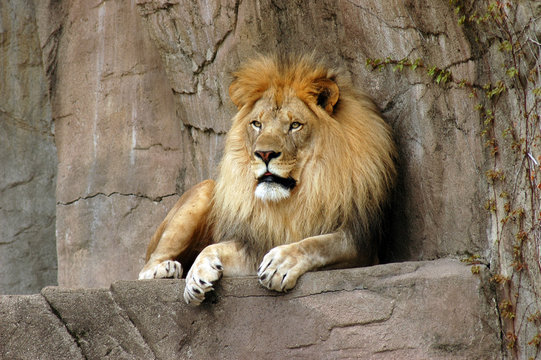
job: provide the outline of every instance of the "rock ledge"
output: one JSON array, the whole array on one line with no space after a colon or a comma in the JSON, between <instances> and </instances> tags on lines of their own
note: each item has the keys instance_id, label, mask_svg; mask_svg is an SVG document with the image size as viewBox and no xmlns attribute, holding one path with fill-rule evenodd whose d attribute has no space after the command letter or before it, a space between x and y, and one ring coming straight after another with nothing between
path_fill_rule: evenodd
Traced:
<instances>
[{"instance_id":1,"label":"rock ledge","mask_svg":"<svg viewBox=\"0 0 541 360\"><path fill-rule=\"evenodd\" d=\"M282 358L330 359L345 358L386 359L488 359L501 357L498 318L494 308L492 292L485 286L486 269L473 276L469 267L454 259L441 259L436 261L396 263L364 268L315 272L304 275L294 290L286 294L278 294L262 289L252 277L224 279L216 287L216 292L199 307L188 306L181 300L185 280L117 281L108 289L71 289L56 287L46 287L37 295L0 297L0 359L156 359L255 358L259 359Z\"/></svg>"}]
</instances>

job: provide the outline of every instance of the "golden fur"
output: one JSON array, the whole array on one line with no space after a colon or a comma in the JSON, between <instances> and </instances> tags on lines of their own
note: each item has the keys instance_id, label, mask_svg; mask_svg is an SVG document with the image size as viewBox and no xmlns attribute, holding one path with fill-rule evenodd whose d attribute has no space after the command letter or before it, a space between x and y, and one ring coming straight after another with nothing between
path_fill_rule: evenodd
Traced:
<instances>
[{"instance_id":1,"label":"golden fur","mask_svg":"<svg viewBox=\"0 0 541 360\"><path fill-rule=\"evenodd\" d=\"M228 133L217 182L207 181L202 183L182 197L154 235L147 253L147 262L139 278L150 278L175 276L171 269L179 264L173 261L181 259L188 268L196 252L201 252L187 276L185 294L185 301L199 303L212 288L211 283L223 275L253 274L263 257L258 273L260 282L270 289L284 291L294 286L299 275L316 268L331 266L369 265L377 262L377 245L371 236L378 226L396 176L394 163L395 151L390 129L382 119L374 103L364 94L354 90L346 76L341 72L329 69L309 56L261 56L245 64L235 74L230 89L231 99L239 110ZM288 190L280 190L280 197L255 196L261 178L270 174L295 182ZM274 153L273 160L263 162L264 153Z\"/></svg>"}]
</instances>

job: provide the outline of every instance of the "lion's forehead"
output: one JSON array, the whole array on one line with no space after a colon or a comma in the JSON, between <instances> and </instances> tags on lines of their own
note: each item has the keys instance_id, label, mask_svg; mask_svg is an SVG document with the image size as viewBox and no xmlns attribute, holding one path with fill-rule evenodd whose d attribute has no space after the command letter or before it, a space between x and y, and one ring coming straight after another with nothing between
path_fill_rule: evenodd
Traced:
<instances>
[{"instance_id":1,"label":"lion's forehead","mask_svg":"<svg viewBox=\"0 0 541 360\"><path fill-rule=\"evenodd\" d=\"M303 120L307 121L311 114L304 102L296 97L294 96L289 98L279 106L270 99L264 98L257 102L252 112L252 117L260 120L261 121L271 121L275 120L286 123L298 120Z\"/></svg>"}]
</instances>

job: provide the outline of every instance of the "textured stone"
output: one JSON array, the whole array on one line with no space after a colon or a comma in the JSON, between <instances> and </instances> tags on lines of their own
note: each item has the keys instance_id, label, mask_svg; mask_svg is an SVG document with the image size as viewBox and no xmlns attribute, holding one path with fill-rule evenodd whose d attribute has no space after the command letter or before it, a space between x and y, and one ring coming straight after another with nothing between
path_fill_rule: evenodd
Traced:
<instances>
[{"instance_id":1,"label":"textured stone","mask_svg":"<svg viewBox=\"0 0 541 360\"><path fill-rule=\"evenodd\" d=\"M302 276L296 288L285 294L268 291L259 285L255 277L224 278L216 285L216 289L200 307L186 305L183 300L184 280L115 281L110 289L71 289L55 287L46 288L41 292L51 307L40 296L0 297L0 358L39 358L45 360L69 357L91 359L253 359L352 359L494 359L502 357L500 344L498 319L495 313L493 292L485 287L487 271L483 266L479 275L473 275L469 267L456 260L444 259L438 261L398 263L355 269L312 272ZM59 352L51 354L50 348Z\"/></svg>"},{"instance_id":2,"label":"textured stone","mask_svg":"<svg viewBox=\"0 0 541 360\"><path fill-rule=\"evenodd\" d=\"M496 166L517 179L515 189L521 195L528 179L519 175L524 162L502 153L496 162L482 144L482 123L467 90L452 85L437 86L425 70L373 71L364 65L369 58L422 58L426 66L435 65L479 86L507 77L497 40L459 24L448 1L339 0L303 1L273 0L252 1L224 0L210 2L179 0L86 1L56 0L0 1L0 283L0 293L30 293L56 281L55 210L60 284L67 286L106 286L117 279L133 279L142 265L146 242L180 193L205 178L214 177L231 116L236 112L227 95L231 72L239 63L259 52L313 50L350 73L354 83L372 96L393 128L399 150L400 180L393 210L387 261L429 259L450 255L478 253L487 259L493 272L511 275L516 231L500 221L506 199L497 199L498 211L488 215L483 208L487 199L502 192L497 186L490 189L484 173ZM289 294L275 299L253 284L253 279L237 279L221 283L216 299L218 307L200 319L178 302L176 311L192 321L229 322L219 310L221 303L232 303L237 298L220 294L242 293L252 314L257 306L279 307L283 298L292 304L291 318L300 322L308 311L321 313L321 319L308 323L309 333L295 324L298 340L281 334L282 324L268 314L261 317L276 327L267 331L303 357L306 349L332 349L337 356L354 357L361 350L369 357L466 357L467 340L444 332L457 330L454 321L431 314L437 310L468 324L454 308L433 298L401 308L400 293L416 298L422 282L433 287L422 291L448 294L446 286L462 295L455 284L433 285L430 271L418 272L413 264L401 264L372 268L368 277L386 285L387 277L401 280L382 291L371 288L333 292L333 287L311 273L296 294L304 293L315 301L307 304ZM539 323L526 321L539 307L540 268L532 265L518 277L519 299L516 305L519 356L536 357L537 348L528 344L539 331ZM139 329L158 358L174 357L180 352L174 342L193 345L194 339L219 332L221 322L193 336L189 327L174 327L183 322L174 316L167 318L172 330L165 336L143 327ZM538 69L541 8L533 1L521 1L516 16L518 28L527 26L526 62ZM382 303L369 313L355 312L356 323L342 327L342 312L327 309L326 302L336 299L336 309L348 306L348 295L367 306ZM499 117L520 119L515 90L510 85L494 106ZM386 328L390 324L410 330L396 318L412 318L412 328L430 315L424 335L414 343L407 332L396 335ZM539 258L539 238L523 244L523 259L533 265ZM259 341L253 319L231 321L232 326L246 326L245 342ZM150 323L163 306L154 304L149 312L140 311L133 322ZM116 283L114 297L130 313L132 305L120 291L131 283ZM347 270L332 282L350 286ZM504 126L494 129L502 146L509 145L503 134ZM386 340L387 348L370 348L378 338ZM162 286L177 286L178 282L163 282L152 289L159 294ZM449 295L447 299L461 307L471 305ZM478 317L490 316L492 309L480 307ZM176 300L181 290L168 288ZM202 344L223 351L203 338ZM60 162L57 169L55 141ZM448 340L438 341L431 332ZM258 303L263 298L277 302ZM56 207L54 196L57 170ZM134 297L143 297L133 288ZM484 343L468 331L467 335ZM531 157L538 159L539 149Z\"/></svg>"},{"instance_id":3,"label":"textured stone","mask_svg":"<svg viewBox=\"0 0 541 360\"><path fill-rule=\"evenodd\" d=\"M110 293L107 289L98 289L78 290L48 287L42 290L42 294L65 324L67 328L79 345L86 359L153 359L154 356L138 332L124 312L113 300Z\"/></svg>"},{"instance_id":4,"label":"textured stone","mask_svg":"<svg viewBox=\"0 0 541 360\"><path fill-rule=\"evenodd\" d=\"M114 283L112 288L113 296L137 327L158 358L208 358L210 353L213 358L288 358L325 359L348 358L379 359L486 359L498 357L500 352L497 317L488 304L492 294L485 289L479 276L472 275L468 267L455 260L439 260L434 262L388 264L368 268L309 273L303 275L295 289L285 295L267 291L258 285L255 277L224 279L217 285L215 294L199 307L185 306L182 297L184 281L169 280L130 282L123 281Z\"/></svg>"},{"instance_id":5,"label":"textured stone","mask_svg":"<svg viewBox=\"0 0 541 360\"><path fill-rule=\"evenodd\" d=\"M366 58L405 57L427 59L468 79L476 79L477 70L468 39L453 19L452 10L445 1L425 3L412 1L395 3L342 1L294 2L284 1L242 2L238 1L202 2L143 0L125 4L119 1L81 1L35 1L34 37L43 50L36 59L44 90L50 90L58 153L57 218L56 230L59 253L59 283L65 286L105 286L115 279L133 279L150 236L178 194L205 178L215 177L225 135L235 110L228 97L229 74L242 61L260 51L315 49L333 63L345 67L358 87L370 93L394 128L400 152L400 179L386 260L429 259L450 254L483 252L488 246L486 234L488 223L482 209L487 188L483 177L485 161L477 114L473 110L473 101L463 89L443 89L433 85L429 77L419 73L371 72L365 65ZM145 211L129 211L136 198L145 203ZM44 149L34 146L36 152L52 157L54 147ZM128 214L132 227L119 231ZM127 256L115 255L119 245ZM314 28L322 35L314 43ZM10 226L10 231L17 233L24 229ZM94 275L91 279L83 274L91 269ZM54 229L50 215L48 232ZM15 197L4 197L12 205ZM112 199L122 203L112 207Z\"/></svg>"},{"instance_id":6,"label":"textured stone","mask_svg":"<svg viewBox=\"0 0 541 360\"><path fill-rule=\"evenodd\" d=\"M37 32L34 7L32 1L1 1L0 6L0 270L0 294L28 294L38 292L43 286L56 284L57 264L55 234L55 182L57 161L53 135L53 127L45 74L43 70L41 50Z\"/></svg>"},{"instance_id":7,"label":"textured stone","mask_svg":"<svg viewBox=\"0 0 541 360\"><path fill-rule=\"evenodd\" d=\"M179 140L180 126L175 116L173 99L169 87L156 85L166 82L155 48L150 44L141 28L134 8L117 1L108 2L86 1L70 4L64 26L62 40L58 50L56 85L53 95L53 108L56 118L56 134L59 157L58 180L59 184L58 201L62 204L68 204L78 199L99 193L142 194L155 199L175 192L175 182L179 169L178 161L181 144Z\"/></svg>"},{"instance_id":8,"label":"textured stone","mask_svg":"<svg viewBox=\"0 0 541 360\"><path fill-rule=\"evenodd\" d=\"M142 196L113 194L109 196L99 195L85 199L81 199L67 206L58 206L57 212L58 216L57 227L58 233L62 235L57 244L58 256L61 261L58 270L59 283L90 287L103 287L118 279L135 280L144 264L144 250L156 227L164 217L177 199L176 195L156 202Z\"/></svg>"},{"instance_id":9,"label":"textured stone","mask_svg":"<svg viewBox=\"0 0 541 360\"><path fill-rule=\"evenodd\" d=\"M0 359L20 360L27 359L63 359L70 360L83 359L82 353L73 339L67 331L63 323L52 313L48 303L39 295L31 295L29 296L0 296Z\"/></svg>"},{"instance_id":10,"label":"textured stone","mask_svg":"<svg viewBox=\"0 0 541 360\"><path fill-rule=\"evenodd\" d=\"M130 4L120 1L85 1L81 2L62 2L62 12L65 17L59 26L55 21L43 33L52 35L50 54L56 59L54 63L52 99L56 130L56 143L58 151L57 222L57 233L59 268L59 284L66 286L107 286L114 279L134 279L141 265L146 245L153 231L165 216L182 184L186 169L182 162L184 150L181 124L176 117L174 99L157 52L140 25L141 20L136 11L134 1ZM50 3L40 6L41 19L47 16L53 18L59 4Z\"/></svg>"}]
</instances>

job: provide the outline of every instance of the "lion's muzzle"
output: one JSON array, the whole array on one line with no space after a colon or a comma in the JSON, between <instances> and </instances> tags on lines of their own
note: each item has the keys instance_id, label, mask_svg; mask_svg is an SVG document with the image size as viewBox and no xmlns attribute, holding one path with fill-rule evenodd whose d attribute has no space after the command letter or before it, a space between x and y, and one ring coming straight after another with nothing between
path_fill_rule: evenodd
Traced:
<instances>
[{"instance_id":1,"label":"lion's muzzle","mask_svg":"<svg viewBox=\"0 0 541 360\"><path fill-rule=\"evenodd\" d=\"M256 150L254 154L256 156L255 157L259 158L268 166L269 163L272 159L280 157L281 153L280 152L270 151L260 151Z\"/></svg>"}]
</instances>

